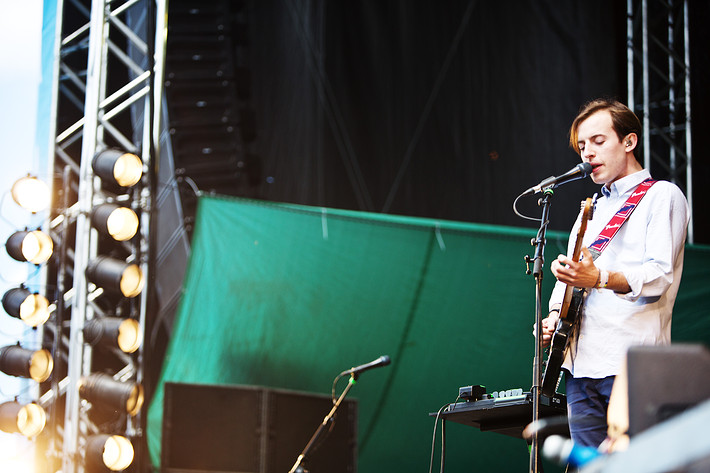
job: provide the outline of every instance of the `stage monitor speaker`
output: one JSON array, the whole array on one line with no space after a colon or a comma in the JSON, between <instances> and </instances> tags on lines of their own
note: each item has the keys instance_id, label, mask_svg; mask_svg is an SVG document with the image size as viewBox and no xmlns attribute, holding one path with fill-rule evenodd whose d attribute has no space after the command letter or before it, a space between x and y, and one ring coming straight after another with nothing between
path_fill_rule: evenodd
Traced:
<instances>
[{"instance_id":1,"label":"stage monitor speaker","mask_svg":"<svg viewBox=\"0 0 710 473\"><path fill-rule=\"evenodd\" d=\"M161 472L166 473L287 473L333 405L330 396L250 386L225 386L165 383L161 460ZM357 473L357 400L345 399L339 407L332 431L311 452L304 466L312 472L330 472Z\"/></svg>"},{"instance_id":2,"label":"stage monitor speaker","mask_svg":"<svg viewBox=\"0 0 710 473\"><path fill-rule=\"evenodd\" d=\"M649 428L640 435L633 437L625 449L597 457L578 470L578 473L706 473L710 471L710 443L707 439L707 427L710 423L710 401L705 401L685 412Z\"/></svg>"},{"instance_id":3,"label":"stage monitor speaker","mask_svg":"<svg viewBox=\"0 0 710 473\"><path fill-rule=\"evenodd\" d=\"M628 388L628 434L632 436L710 398L710 351L702 345L676 344L668 346L640 346L629 349L627 356Z\"/></svg>"}]
</instances>

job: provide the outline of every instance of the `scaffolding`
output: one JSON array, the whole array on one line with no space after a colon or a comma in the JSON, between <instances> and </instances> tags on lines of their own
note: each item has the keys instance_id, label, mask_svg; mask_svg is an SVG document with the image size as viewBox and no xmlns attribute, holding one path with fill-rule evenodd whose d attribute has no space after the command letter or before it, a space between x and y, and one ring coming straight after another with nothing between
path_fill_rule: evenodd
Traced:
<instances>
[{"instance_id":1,"label":"scaffolding","mask_svg":"<svg viewBox=\"0 0 710 473\"><path fill-rule=\"evenodd\" d=\"M689 32L687 0L627 0L627 73L629 107L641 117L643 128L642 150L644 166L651 171L654 178L666 179L677 184L684 192L688 200L691 218L688 230L688 243L694 243L693 218L692 158Z\"/></svg>"},{"instance_id":2,"label":"scaffolding","mask_svg":"<svg viewBox=\"0 0 710 473\"><path fill-rule=\"evenodd\" d=\"M57 1L51 128L50 164L54 175L54 196L49 227L61 255L47 270L47 285L56 304L53 317L44 329L43 344L50 349L56 365L53 379L40 387L40 403L49 413L49 427L38 439L44 446L38 449L39 471L75 473L94 470L97 453L111 442L122 453L129 452L134 464L143 461L144 418L140 408L143 396L145 357L142 341L151 299L153 262L151 225L154 217L155 156L158 152L166 24L166 2L162 0L61 0ZM137 233L127 238L114 235L99 208L119 209L136 217ZM117 176L119 166L136 164L136 182L121 181Z\"/></svg>"}]
</instances>

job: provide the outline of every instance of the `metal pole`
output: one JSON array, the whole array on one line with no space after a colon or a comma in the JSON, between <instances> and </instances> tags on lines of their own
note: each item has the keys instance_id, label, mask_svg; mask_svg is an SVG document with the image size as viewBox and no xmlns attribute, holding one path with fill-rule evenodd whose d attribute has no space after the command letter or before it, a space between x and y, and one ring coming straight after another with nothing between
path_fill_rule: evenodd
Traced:
<instances>
[{"instance_id":1,"label":"metal pole","mask_svg":"<svg viewBox=\"0 0 710 473\"><path fill-rule=\"evenodd\" d=\"M674 145L676 142L676 98L675 89L676 85L675 68L675 60L673 56L674 48L674 0L669 0L669 4L667 14L667 40L669 53L668 56L668 78L669 82L668 93L668 99L669 103L668 110L668 127L670 138ZM669 164L672 171L671 176L671 181L677 184L676 146L671 145L669 148Z\"/></svg>"},{"instance_id":2,"label":"metal pole","mask_svg":"<svg viewBox=\"0 0 710 473\"><path fill-rule=\"evenodd\" d=\"M644 147L643 151L644 155L644 167L650 170L651 164L650 141L650 107L649 84L650 84L649 73L648 42L648 19L647 0L642 0L642 57L643 91L643 133Z\"/></svg>"},{"instance_id":3,"label":"metal pole","mask_svg":"<svg viewBox=\"0 0 710 473\"><path fill-rule=\"evenodd\" d=\"M684 98L685 102L685 135L686 157L686 196L688 201L690 212L690 218L688 230L688 242L694 244L693 190L692 167L692 134L691 111L691 86L690 51L688 1L684 0L683 10L684 20L684 51L685 75L685 94Z\"/></svg>"},{"instance_id":4,"label":"metal pole","mask_svg":"<svg viewBox=\"0 0 710 473\"><path fill-rule=\"evenodd\" d=\"M168 30L168 6L169 0L157 0L156 5L156 17L153 74L153 116L152 133L153 149L155 153L155 159L158 159L160 154L160 141L162 117L162 102L165 67L166 50Z\"/></svg>"},{"instance_id":5,"label":"metal pole","mask_svg":"<svg viewBox=\"0 0 710 473\"><path fill-rule=\"evenodd\" d=\"M633 42L634 36L634 28L633 19L634 15L633 4L633 0L627 0L627 87L628 107L633 111L635 107L635 97L634 74L634 46Z\"/></svg>"},{"instance_id":6,"label":"metal pole","mask_svg":"<svg viewBox=\"0 0 710 473\"><path fill-rule=\"evenodd\" d=\"M87 373L85 363L90 352L85 350L82 330L91 307L88 303L88 284L85 274L92 253L91 228L88 214L92 206L94 191L91 163L97 147L99 105L104 88L102 75L105 71L104 57L105 43L105 4L103 0L93 0L91 9L86 90L79 183L78 202L79 212L76 225L76 238L74 258L74 296L72 316L70 326L70 340L68 358L68 385L66 394L63 454L63 473L82 472L83 468L79 453L80 419L80 403L78 384L82 375Z\"/></svg>"}]
</instances>

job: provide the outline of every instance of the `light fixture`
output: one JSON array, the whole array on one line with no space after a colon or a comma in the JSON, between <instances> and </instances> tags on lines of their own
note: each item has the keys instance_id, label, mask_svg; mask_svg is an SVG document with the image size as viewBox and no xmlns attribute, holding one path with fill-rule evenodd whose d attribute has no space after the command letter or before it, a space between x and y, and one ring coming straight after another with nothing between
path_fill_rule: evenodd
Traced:
<instances>
[{"instance_id":1,"label":"light fixture","mask_svg":"<svg viewBox=\"0 0 710 473\"><path fill-rule=\"evenodd\" d=\"M14 201L19 205L32 213L36 213L49 207L50 201L50 191L47 184L35 177L28 174L28 175L16 181L11 188L11 194Z\"/></svg>"},{"instance_id":2,"label":"light fixture","mask_svg":"<svg viewBox=\"0 0 710 473\"><path fill-rule=\"evenodd\" d=\"M23 287L19 287L8 290L4 295L2 299L2 306L8 314L21 320L26 324L32 327L38 326L44 323L48 320L50 314L48 301L44 296L34 293Z\"/></svg>"},{"instance_id":3,"label":"light fixture","mask_svg":"<svg viewBox=\"0 0 710 473\"><path fill-rule=\"evenodd\" d=\"M138 183L141 180L143 164L140 158L134 154L114 149L107 149L96 154L92 161L92 167L96 175L107 181L122 187L130 187Z\"/></svg>"},{"instance_id":4,"label":"light fixture","mask_svg":"<svg viewBox=\"0 0 710 473\"><path fill-rule=\"evenodd\" d=\"M44 410L40 405L33 403L22 405L13 401L0 404L0 430L9 433L19 433L27 437L34 437L42 431L46 423L46 414Z\"/></svg>"},{"instance_id":5,"label":"light fixture","mask_svg":"<svg viewBox=\"0 0 710 473\"><path fill-rule=\"evenodd\" d=\"M12 234L8 239L6 243L6 249L8 253L13 259L23 262L29 262L38 265L42 264L48 261L52 254L53 250L53 243L51 237L45 233L39 230L33 231L18 231Z\"/></svg>"},{"instance_id":6,"label":"light fixture","mask_svg":"<svg viewBox=\"0 0 710 473\"><path fill-rule=\"evenodd\" d=\"M138 321L131 319L124 319L116 317L106 317L102 318L93 318L86 323L83 329L84 340L93 346L100 344L110 345L118 348L125 353L133 353L139 348L141 341L142 335Z\"/></svg>"},{"instance_id":7,"label":"light fixture","mask_svg":"<svg viewBox=\"0 0 710 473\"><path fill-rule=\"evenodd\" d=\"M117 435L112 435L100 434L89 437L86 445L85 460L85 466L89 473L106 471L107 468L112 471L121 471L126 469L132 463L134 455L134 450L130 441L125 437Z\"/></svg>"},{"instance_id":8,"label":"light fixture","mask_svg":"<svg viewBox=\"0 0 710 473\"><path fill-rule=\"evenodd\" d=\"M81 379L79 386L79 390L80 396L90 402L100 404L126 413L132 416L136 415L140 410L143 404L144 397L143 388L141 384L134 382L124 382L118 381L105 374L95 373Z\"/></svg>"},{"instance_id":9,"label":"light fixture","mask_svg":"<svg viewBox=\"0 0 710 473\"><path fill-rule=\"evenodd\" d=\"M104 256L99 256L90 262L86 270L86 275L89 280L98 286L111 291L118 292L129 298L135 297L141 293L144 284L144 280L142 272L139 266L135 264L129 264L124 261Z\"/></svg>"},{"instance_id":10,"label":"light fixture","mask_svg":"<svg viewBox=\"0 0 710 473\"><path fill-rule=\"evenodd\" d=\"M13 376L29 378L41 383L47 380L51 374L53 367L53 360L48 350L44 349L33 351L15 345L0 348L0 371Z\"/></svg>"},{"instance_id":11,"label":"light fixture","mask_svg":"<svg viewBox=\"0 0 710 473\"><path fill-rule=\"evenodd\" d=\"M91 212L91 221L93 226L99 231L105 235L109 236L118 241L126 241L133 237L137 232L139 221L135 212L129 208L110 203L106 203L95 207Z\"/></svg>"}]
</instances>

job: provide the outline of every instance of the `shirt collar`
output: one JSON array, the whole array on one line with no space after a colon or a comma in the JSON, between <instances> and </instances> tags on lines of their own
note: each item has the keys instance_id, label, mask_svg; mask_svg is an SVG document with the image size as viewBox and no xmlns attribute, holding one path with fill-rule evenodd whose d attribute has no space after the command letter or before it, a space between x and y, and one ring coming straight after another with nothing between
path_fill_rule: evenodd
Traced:
<instances>
[{"instance_id":1,"label":"shirt collar","mask_svg":"<svg viewBox=\"0 0 710 473\"><path fill-rule=\"evenodd\" d=\"M637 187L642 182L651 177L650 172L644 169L620 179L612 183L608 190L606 186L602 186L601 192L605 197L619 196L631 191Z\"/></svg>"}]
</instances>

